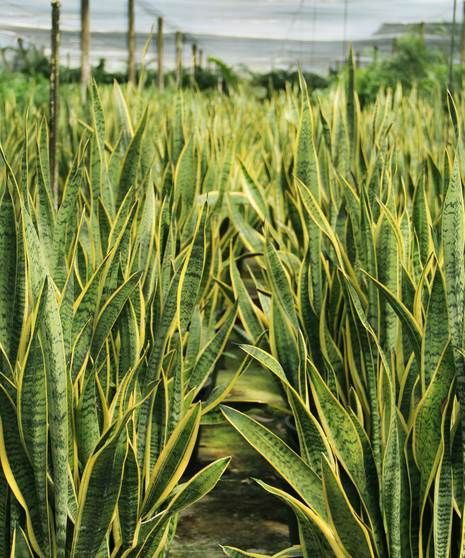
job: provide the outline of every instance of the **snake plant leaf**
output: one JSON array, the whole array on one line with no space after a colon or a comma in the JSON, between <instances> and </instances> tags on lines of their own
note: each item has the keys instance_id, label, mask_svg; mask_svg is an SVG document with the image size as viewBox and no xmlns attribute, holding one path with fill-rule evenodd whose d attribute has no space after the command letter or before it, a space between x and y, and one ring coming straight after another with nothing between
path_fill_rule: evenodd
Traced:
<instances>
[{"instance_id":1,"label":"snake plant leaf","mask_svg":"<svg viewBox=\"0 0 465 558\"><path fill-rule=\"evenodd\" d=\"M240 412L230 407L222 406L221 410L228 421L247 441L253 447L262 455L305 501L310 507L324 518L325 514L321 480L316 472L311 469L301 458L278 437L255 420Z\"/></svg>"},{"instance_id":2,"label":"snake plant leaf","mask_svg":"<svg viewBox=\"0 0 465 558\"><path fill-rule=\"evenodd\" d=\"M277 357L285 372L289 382L295 389L299 390L299 386L301 382L301 368L303 360L303 356L299 349L298 330L294 329L290 319L278 300L273 299L271 309L270 340L270 344L272 351Z\"/></svg>"},{"instance_id":3,"label":"snake plant leaf","mask_svg":"<svg viewBox=\"0 0 465 558\"><path fill-rule=\"evenodd\" d=\"M452 381L455 375L455 369L452 349L449 344L443 354L437 368L425 393L416 410L413 429L413 452L416 462L421 474L421 493L422 497L426 494L433 480L438 461L438 453L441 442L441 433L442 407L447 398Z\"/></svg>"},{"instance_id":4,"label":"snake plant leaf","mask_svg":"<svg viewBox=\"0 0 465 558\"><path fill-rule=\"evenodd\" d=\"M244 178L243 183L244 190L252 206L262 221L269 222L270 216L268 206L264 198L260 188L255 179L251 176L243 162L241 160L240 164L242 172Z\"/></svg>"},{"instance_id":5,"label":"snake plant leaf","mask_svg":"<svg viewBox=\"0 0 465 558\"><path fill-rule=\"evenodd\" d=\"M12 558L34 558L33 550L29 544L27 537L23 530L19 527L13 532L13 538L11 554Z\"/></svg>"},{"instance_id":6,"label":"snake plant leaf","mask_svg":"<svg viewBox=\"0 0 465 558\"><path fill-rule=\"evenodd\" d=\"M55 211L53 197L50 186L49 170L48 141L46 134L46 129L43 125L39 134L37 165L37 182L39 201L38 205L37 220L39 235L40 239L43 244L43 250L46 258L50 263L53 253L53 241L55 221Z\"/></svg>"},{"instance_id":7,"label":"snake plant leaf","mask_svg":"<svg viewBox=\"0 0 465 558\"><path fill-rule=\"evenodd\" d=\"M313 470L318 471L320 467L321 460L321 456L324 455L332 462L332 457L330 447L325 439L324 432L313 415L309 411L304 402L300 396L289 383L281 366L271 355L262 349L248 345L240 345L241 349L251 356L270 371L288 387L288 393L289 403L292 409L296 424L302 455Z\"/></svg>"},{"instance_id":8,"label":"snake plant leaf","mask_svg":"<svg viewBox=\"0 0 465 558\"><path fill-rule=\"evenodd\" d=\"M193 139L191 138L185 144L180 154L176 167L174 179L175 185L175 198L180 200L182 205L182 211L184 215L192 208L196 192L196 164Z\"/></svg>"},{"instance_id":9,"label":"snake plant leaf","mask_svg":"<svg viewBox=\"0 0 465 558\"><path fill-rule=\"evenodd\" d=\"M171 523L168 521L163 524L161 528L157 528L143 534L140 538L143 539L141 543L137 545L134 549L129 550L121 556L125 558L160 558L163 554L166 548L169 547L171 529Z\"/></svg>"},{"instance_id":10,"label":"snake plant leaf","mask_svg":"<svg viewBox=\"0 0 465 558\"><path fill-rule=\"evenodd\" d=\"M100 312L98 317L92 342L92 347L91 352L94 357L98 356L111 330L122 311L129 298L135 289L141 277L141 272L135 273L120 286L107 301Z\"/></svg>"},{"instance_id":11,"label":"snake plant leaf","mask_svg":"<svg viewBox=\"0 0 465 558\"><path fill-rule=\"evenodd\" d=\"M44 319L41 325L42 333L42 342L45 358L47 377L47 394L50 436L51 460L53 467L54 496L57 554L58 558L63 558L65 553L68 499L68 475L67 471L69 435L68 428L68 385L69 379L65 359L65 352L62 326L56 296L56 290L48 277L44 287Z\"/></svg>"},{"instance_id":12,"label":"snake plant leaf","mask_svg":"<svg viewBox=\"0 0 465 558\"><path fill-rule=\"evenodd\" d=\"M398 413L395 409L390 418L390 425L384 455L382 473L382 497L390 555L401 558L409 553L409 535L408 531L409 519L409 509L407 497L407 483L404 457L405 435Z\"/></svg>"},{"instance_id":13,"label":"snake plant leaf","mask_svg":"<svg viewBox=\"0 0 465 558\"><path fill-rule=\"evenodd\" d=\"M301 541L303 557L307 558L311 558L312 553L317 555L328 556L328 558L338 558L347 557L347 555L335 537L328 521L319 515L314 513L312 509L301 503L298 499L281 489L279 489L261 481L256 481L264 490L277 497L291 509L296 516L299 526L299 537Z\"/></svg>"},{"instance_id":14,"label":"snake plant leaf","mask_svg":"<svg viewBox=\"0 0 465 558\"><path fill-rule=\"evenodd\" d=\"M396 223L394 223L387 217L389 209L385 208L380 228L377 253L378 271L378 278L380 283L384 285L394 296L398 296L400 289L400 263L399 244L396 233ZM395 312L385 297L381 297L380 304L380 319L381 323L380 328L382 345L388 350L394 350L397 339L398 324Z\"/></svg>"},{"instance_id":15,"label":"snake plant leaf","mask_svg":"<svg viewBox=\"0 0 465 558\"><path fill-rule=\"evenodd\" d=\"M238 309L241 322L249 337L250 341L255 342L259 337L263 330L260 320L257 314L257 309L252 300L237 267L236 263L233 258L231 251L230 266L230 271L232 287L234 291L235 298L238 302Z\"/></svg>"},{"instance_id":16,"label":"snake plant leaf","mask_svg":"<svg viewBox=\"0 0 465 558\"><path fill-rule=\"evenodd\" d=\"M309 345L311 355L313 361L318 368L322 368L321 355L321 350L319 340L319 329L318 324L319 320L314 309L312 301L312 294L310 272L310 253L307 251L301 265L299 273L298 295L299 301L299 311L301 320Z\"/></svg>"},{"instance_id":17,"label":"snake plant leaf","mask_svg":"<svg viewBox=\"0 0 465 558\"><path fill-rule=\"evenodd\" d=\"M105 141L105 115L99 90L96 81L92 80L91 92L92 110L92 117L94 125L97 139L102 149Z\"/></svg>"},{"instance_id":18,"label":"snake plant leaf","mask_svg":"<svg viewBox=\"0 0 465 558\"><path fill-rule=\"evenodd\" d=\"M422 332L420 327L414 317L398 297L397 297L376 279L367 273L365 274L369 279L377 288L381 294L391 306L396 313L412 343L416 355L419 360L421 357L421 342Z\"/></svg>"},{"instance_id":19,"label":"snake plant leaf","mask_svg":"<svg viewBox=\"0 0 465 558\"><path fill-rule=\"evenodd\" d=\"M148 118L148 107L144 112L133 137L127 149L121 168L118 184L118 199L123 200L130 188L136 186L136 178L140 160L141 146Z\"/></svg>"},{"instance_id":20,"label":"snake plant leaf","mask_svg":"<svg viewBox=\"0 0 465 558\"><path fill-rule=\"evenodd\" d=\"M44 297L43 292L37 306L32 337L28 350L26 363L19 379L18 388L18 421L24 444L32 466L40 520L41 530L44 536L44 551L46 555L51 549L50 536L49 502L47 481L48 459L48 431L47 426L48 416L46 372L45 360L39 336L39 325L44 318Z\"/></svg>"},{"instance_id":21,"label":"snake plant leaf","mask_svg":"<svg viewBox=\"0 0 465 558\"><path fill-rule=\"evenodd\" d=\"M64 189L62 202L57 214L56 222L53 233L53 260L50 266L53 278L59 290L62 290L66 280L66 265L65 260L67 244L67 230L72 227L73 219L76 212L76 202L78 197L80 184L81 174L80 170L76 162L71 170Z\"/></svg>"},{"instance_id":22,"label":"snake plant leaf","mask_svg":"<svg viewBox=\"0 0 465 558\"><path fill-rule=\"evenodd\" d=\"M417 187L413 200L413 214L412 214L415 233L418 240L420 255L422 263L426 263L433 248L433 244L431 236L431 232L432 226L430 213L426 197L425 186L425 178L423 177Z\"/></svg>"},{"instance_id":23,"label":"snake plant leaf","mask_svg":"<svg viewBox=\"0 0 465 558\"><path fill-rule=\"evenodd\" d=\"M73 380L77 376L89 354L91 346L94 327L94 320L98 312L99 304L99 298L101 286L101 278L104 272L105 259L97 269L83 288L74 304L74 312L72 320L72 337L74 341L72 349L71 370Z\"/></svg>"},{"instance_id":24,"label":"snake plant leaf","mask_svg":"<svg viewBox=\"0 0 465 558\"><path fill-rule=\"evenodd\" d=\"M10 527L9 522L10 518L9 507L9 487L2 468L0 471L0 554L8 555L10 543Z\"/></svg>"},{"instance_id":25,"label":"snake plant leaf","mask_svg":"<svg viewBox=\"0 0 465 558\"><path fill-rule=\"evenodd\" d=\"M369 197L365 189L362 189L361 202L361 218L360 222L361 244L361 260L362 266L372 277L378 277L378 265L376 256L374 230L372 210L370 206ZM369 282L367 295L368 299L368 307L367 314L369 323L373 326L377 324L379 313L379 300L377 291L374 284Z\"/></svg>"},{"instance_id":26,"label":"snake plant leaf","mask_svg":"<svg viewBox=\"0 0 465 558\"><path fill-rule=\"evenodd\" d=\"M184 145L184 131L183 127L184 111L184 101L183 97L182 93L177 94L175 100L175 111L173 127L172 142L172 159L175 164L178 160L181 152Z\"/></svg>"},{"instance_id":27,"label":"snake plant leaf","mask_svg":"<svg viewBox=\"0 0 465 558\"><path fill-rule=\"evenodd\" d=\"M226 556L230 558L270 558L270 555L259 554L255 553L245 552L233 547L227 546L220 546Z\"/></svg>"},{"instance_id":28,"label":"snake plant leaf","mask_svg":"<svg viewBox=\"0 0 465 558\"><path fill-rule=\"evenodd\" d=\"M48 271L47 261L37 234L35 227L29 214L23 206L22 210L23 222L23 235L25 242L25 252L29 263L30 269L29 277L32 293L36 300L38 298Z\"/></svg>"},{"instance_id":29,"label":"snake plant leaf","mask_svg":"<svg viewBox=\"0 0 465 558\"><path fill-rule=\"evenodd\" d=\"M76 431L76 440L79 458L82 464L86 464L91 456L100 437L100 431L96 390L96 380L94 370L89 371L84 379L84 384L80 398L76 408L76 417L75 421Z\"/></svg>"},{"instance_id":30,"label":"snake plant leaf","mask_svg":"<svg viewBox=\"0 0 465 558\"><path fill-rule=\"evenodd\" d=\"M68 273L63 289L59 306L60 315L63 331L63 336L65 351L66 362L68 363L71 355L72 345L73 340L72 336L73 322L73 306L75 295L75 278L74 271L71 269Z\"/></svg>"},{"instance_id":31,"label":"snake plant leaf","mask_svg":"<svg viewBox=\"0 0 465 558\"><path fill-rule=\"evenodd\" d=\"M27 302L28 282L26 272L26 249L24 239L24 231L22 214L20 214L18 219L17 228L16 257L16 276L14 292L14 317L12 323L11 340L10 353L9 357L11 361L18 358L18 353L21 343L24 338L22 334L26 314Z\"/></svg>"},{"instance_id":32,"label":"snake plant leaf","mask_svg":"<svg viewBox=\"0 0 465 558\"><path fill-rule=\"evenodd\" d=\"M194 394L198 392L214 369L224 351L225 347L237 318L237 303L230 308L221 327L218 331L199 354L197 359L192 369L188 375L188 388L194 390Z\"/></svg>"},{"instance_id":33,"label":"snake plant leaf","mask_svg":"<svg viewBox=\"0 0 465 558\"><path fill-rule=\"evenodd\" d=\"M242 213L238 204L231 194L226 197L229 216L234 225L235 230L237 230L244 244L251 253L260 253L263 249L263 237L256 229L256 227L250 225Z\"/></svg>"},{"instance_id":34,"label":"snake plant leaf","mask_svg":"<svg viewBox=\"0 0 465 558\"><path fill-rule=\"evenodd\" d=\"M15 216L15 208L9 190L5 189L0 205L0 263L2 271L0 275L0 343L9 356L11 356L12 347L13 323L15 316L15 310L14 306L15 300L12 291L16 283L17 265L17 228Z\"/></svg>"},{"instance_id":35,"label":"snake plant leaf","mask_svg":"<svg viewBox=\"0 0 465 558\"><path fill-rule=\"evenodd\" d=\"M123 548L131 548L135 542L139 513L141 494L141 475L135 451L130 441L127 446L127 450L123 467L120 496L118 502L118 510L122 534L122 542Z\"/></svg>"},{"instance_id":36,"label":"snake plant leaf","mask_svg":"<svg viewBox=\"0 0 465 558\"><path fill-rule=\"evenodd\" d=\"M105 120L105 116L99 91L95 81L92 81L91 93L92 120L94 131L94 137L92 142L91 161L91 179L93 200L94 204L99 196L114 215L114 198L112 189L108 187L108 183L106 175L105 146L105 135L106 131Z\"/></svg>"},{"instance_id":37,"label":"snake plant leaf","mask_svg":"<svg viewBox=\"0 0 465 558\"><path fill-rule=\"evenodd\" d=\"M150 517L151 513L167 498L181 477L187 466L191 454L193 450L199 427L201 414L201 405L197 404L187 413L173 432L159 456L154 468L150 475L150 479L142 505L142 515Z\"/></svg>"},{"instance_id":38,"label":"snake plant leaf","mask_svg":"<svg viewBox=\"0 0 465 558\"><path fill-rule=\"evenodd\" d=\"M207 214L207 209L205 205L198 217L198 218L192 242L191 243L181 272L177 303L177 310L181 331L184 332L189 325L199 294L206 258L206 239L205 230Z\"/></svg>"},{"instance_id":39,"label":"snake plant leaf","mask_svg":"<svg viewBox=\"0 0 465 558\"><path fill-rule=\"evenodd\" d=\"M328 516L330 518L334 533L343 548L345 548L349 556L357 555L367 558L374 558L375 555L373 550L368 531L354 510L349 501L340 482L326 461L322 459L322 474L325 497L325 501L327 506Z\"/></svg>"},{"instance_id":40,"label":"snake plant leaf","mask_svg":"<svg viewBox=\"0 0 465 558\"><path fill-rule=\"evenodd\" d=\"M295 308L294 300L287 275L276 250L271 242L267 242L265 254L266 258L267 268L269 274L271 286L274 294L280 302L282 308L288 315L293 327L298 328L298 320Z\"/></svg>"},{"instance_id":41,"label":"snake plant leaf","mask_svg":"<svg viewBox=\"0 0 465 558\"><path fill-rule=\"evenodd\" d=\"M383 547L381 531L382 532L379 507L376 496L378 482L374 458L371 452L367 453L357 428L350 416L328 387L316 370L312 368L312 376L311 387L320 420L327 436L333 452L342 464L353 481L368 512L370 521L375 534L375 542L377 550Z\"/></svg>"},{"instance_id":42,"label":"snake plant leaf","mask_svg":"<svg viewBox=\"0 0 465 558\"><path fill-rule=\"evenodd\" d=\"M454 385L451 385L447 403L443 413L441 424L441 445L440 450L441 456L434 487L433 529L434 537L434 558L446 558L451 555L451 541L453 514L453 479L452 468L450 430L453 407L454 395Z\"/></svg>"},{"instance_id":43,"label":"snake plant leaf","mask_svg":"<svg viewBox=\"0 0 465 558\"><path fill-rule=\"evenodd\" d=\"M263 366L268 369L279 379L285 384L289 387L291 387L289 383L285 373L280 363L271 355L261 348L250 345L244 344L239 346L242 350L251 356L259 363Z\"/></svg>"},{"instance_id":44,"label":"snake plant leaf","mask_svg":"<svg viewBox=\"0 0 465 558\"><path fill-rule=\"evenodd\" d=\"M422 349L422 355L423 371L425 386L428 387L433 374L437 367L449 339L449 333L446 298L443 275L438 267L435 273L430 297L428 302Z\"/></svg>"},{"instance_id":45,"label":"snake plant leaf","mask_svg":"<svg viewBox=\"0 0 465 558\"><path fill-rule=\"evenodd\" d=\"M159 380L161 366L166 345L168 339L171 331L174 327L176 314L178 289L180 277L180 268L172 277L168 292L163 307L157 330L157 335L148 359L147 369L142 388L143 395L147 395ZM150 402L145 402L139 411L139 433L138 437L140 441L139 447L139 451L142 451L142 440L144 440L146 435L150 410Z\"/></svg>"},{"instance_id":46,"label":"snake plant leaf","mask_svg":"<svg viewBox=\"0 0 465 558\"><path fill-rule=\"evenodd\" d=\"M150 266L150 251L152 250L155 240L156 223L155 219L156 203L154 188L151 185L146 191L137 241L139 245L138 269L144 270L144 276L147 277Z\"/></svg>"},{"instance_id":47,"label":"snake plant leaf","mask_svg":"<svg viewBox=\"0 0 465 558\"><path fill-rule=\"evenodd\" d=\"M202 469L185 483L181 485L173 498L169 503L164 513L171 515L177 514L202 498L215 488L229 465L231 457L225 457L214 461Z\"/></svg>"},{"instance_id":48,"label":"snake plant leaf","mask_svg":"<svg viewBox=\"0 0 465 558\"><path fill-rule=\"evenodd\" d=\"M35 486L33 470L23 446L18 428L15 407L9 396L5 393L4 388L0 385L0 400L2 412L0 416L0 459L6 480L17 503L23 508L26 518L26 527L28 538L35 551L42 558L45 545L45 535L41 531L42 524Z\"/></svg>"},{"instance_id":49,"label":"snake plant leaf","mask_svg":"<svg viewBox=\"0 0 465 558\"><path fill-rule=\"evenodd\" d=\"M444 202L442 221L442 239L444 247L444 265L446 285L446 294L450 332L453 346L460 347L463 339L463 326L465 291L465 272L463 254L465 239L465 213L458 158L456 158L453 172Z\"/></svg>"},{"instance_id":50,"label":"snake plant leaf","mask_svg":"<svg viewBox=\"0 0 465 558\"><path fill-rule=\"evenodd\" d=\"M291 389L288 392L289 403L295 419L302 455L313 470L318 471L323 455L332 464L333 458L330 446L325 436L322 428L301 397L295 390Z\"/></svg>"},{"instance_id":51,"label":"snake plant leaf","mask_svg":"<svg viewBox=\"0 0 465 558\"><path fill-rule=\"evenodd\" d=\"M71 558L82 558L96 555L100 548L111 523L120 492L127 442L126 430L122 424L102 446L97 448L94 454L88 462L83 472L79 494L79 510L76 522L71 552Z\"/></svg>"}]
</instances>

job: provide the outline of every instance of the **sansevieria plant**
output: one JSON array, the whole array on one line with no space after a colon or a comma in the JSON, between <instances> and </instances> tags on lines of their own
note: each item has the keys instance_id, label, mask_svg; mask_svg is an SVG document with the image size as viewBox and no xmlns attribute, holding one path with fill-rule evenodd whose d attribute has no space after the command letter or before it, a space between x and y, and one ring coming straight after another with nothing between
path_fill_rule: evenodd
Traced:
<instances>
[{"instance_id":1,"label":"sansevieria plant","mask_svg":"<svg viewBox=\"0 0 465 558\"><path fill-rule=\"evenodd\" d=\"M224 422L232 425L274 468L287 484L257 481L295 514L299 535L290 548L276 551L275 557L325 557L454 558L464 555L465 373L463 335L465 285L464 236L462 96L447 99L438 91L425 98L415 92L380 91L376 103L359 106L352 63L346 80L321 95L288 89L262 101L241 85L227 97L217 93L155 91L135 85L93 88L84 103L78 88L63 85L57 150L58 204L56 208L49 172L49 133L42 106L31 103L27 110L12 94L1 105L0 138L0 557L87 558L148 558L169 556L180 513L215 487L229 463L226 456L203 466L196 458L200 427ZM251 361L280 387L287 426L271 430L253 412L262 400L238 407L234 389L239 378L245 390ZM231 557L263 557L263 553L217 547ZM220 374L227 353L238 357L230 374Z\"/></svg>"},{"instance_id":2,"label":"sansevieria plant","mask_svg":"<svg viewBox=\"0 0 465 558\"><path fill-rule=\"evenodd\" d=\"M0 320L1 366L0 387L0 557L145 557L164 556L174 535L178 513L214 488L229 463L227 457L214 461L191 476L185 476L204 414L219 404L232 385L217 388L202 401L202 388L215 371L236 320L237 306L213 279L223 264L216 207L203 198L199 172L201 152L184 134L181 98L175 111L174 135L167 135L159 153L143 147L150 115L146 108L135 126L122 89L114 90L127 125L113 145L108 138L107 119L97 87L93 87L90 120L64 149L74 149L73 160L67 165L61 152L62 193L58 210L54 206L48 171L47 128L37 117L24 117L25 136L18 145L21 157L9 156L8 138L2 151L6 171L0 206ZM156 164L162 168L156 182L153 175Z\"/></svg>"},{"instance_id":3,"label":"sansevieria plant","mask_svg":"<svg viewBox=\"0 0 465 558\"><path fill-rule=\"evenodd\" d=\"M455 126L449 128L450 142L444 158L431 141L435 124L425 122L415 139L405 131L421 113L412 100L413 114L405 115L401 95L380 97L375 107L361 112L350 76L348 91L336 90L332 105L313 103L304 90L291 161L282 179L286 189L282 206L268 202L272 194L258 185L247 193L264 232L253 254L241 227L236 252L247 254L258 263L247 305L238 303L244 329L267 330L260 342L244 344L241 348L281 383L299 442L281 438L252 417L229 406L221 407L226 420L261 454L288 483L287 490L256 481L292 509L298 522L300 546L282 555L313 557L462 557L465 543L464 488L464 360L463 329L465 282L464 257L464 206L461 176L461 126L453 99L448 99ZM227 547L223 551L230 557L263 556Z\"/></svg>"}]
</instances>

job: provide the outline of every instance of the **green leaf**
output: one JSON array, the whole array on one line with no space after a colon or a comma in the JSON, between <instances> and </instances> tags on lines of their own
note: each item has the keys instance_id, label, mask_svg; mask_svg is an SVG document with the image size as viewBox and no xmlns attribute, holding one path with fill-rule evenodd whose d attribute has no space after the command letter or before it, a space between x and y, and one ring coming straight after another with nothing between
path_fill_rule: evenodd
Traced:
<instances>
[{"instance_id":1,"label":"green leaf","mask_svg":"<svg viewBox=\"0 0 465 558\"><path fill-rule=\"evenodd\" d=\"M139 514L141 491L140 472L135 451L129 442L127 449L122 476L121 491L118 504L118 509L122 534L123 547L130 548L134 542Z\"/></svg>"},{"instance_id":2,"label":"green leaf","mask_svg":"<svg viewBox=\"0 0 465 558\"><path fill-rule=\"evenodd\" d=\"M131 277L120 286L107 301L100 312L97 321L92 343L92 354L95 358L100 353L110 332L122 311L126 303L136 287L142 274L140 273L134 273Z\"/></svg>"},{"instance_id":3,"label":"green leaf","mask_svg":"<svg viewBox=\"0 0 465 558\"><path fill-rule=\"evenodd\" d=\"M83 473L79 493L79 510L75 526L71 554L71 558L86 558L96 555L103 542L111 523L120 492L127 441L126 431L124 425L120 425L113 434L98 447L86 466Z\"/></svg>"},{"instance_id":4,"label":"green leaf","mask_svg":"<svg viewBox=\"0 0 465 558\"><path fill-rule=\"evenodd\" d=\"M222 407L221 409L225 417L231 424L247 441L253 447L257 450L296 491L315 512L325 517L325 509L323 497L321 479L300 457L279 438L269 430L253 419L242 413L229 407Z\"/></svg>"},{"instance_id":5,"label":"green leaf","mask_svg":"<svg viewBox=\"0 0 465 558\"><path fill-rule=\"evenodd\" d=\"M44 319L42 323L42 342L45 358L47 374L48 408L50 434L51 460L53 467L54 497L56 540L58 551L57 558L65 558L66 536L68 501L68 474L67 470L69 437L68 428L68 386L69 378L65 360L65 352L62 326L57 302L55 289L52 285L51 280L47 279L44 289L45 302L44 311Z\"/></svg>"},{"instance_id":6,"label":"green leaf","mask_svg":"<svg viewBox=\"0 0 465 558\"><path fill-rule=\"evenodd\" d=\"M142 506L142 513L146 516L150 516L155 509L167 498L174 488L181 477L187 466L191 454L193 450L199 427L201 412L201 406L198 404L189 411L178 425L164 447L159 457L151 474L145 497Z\"/></svg>"},{"instance_id":7,"label":"green leaf","mask_svg":"<svg viewBox=\"0 0 465 558\"><path fill-rule=\"evenodd\" d=\"M350 556L358 556L365 558L374 558L375 555L373 551L368 531L366 527L362 522L351 505L347 496L340 482L335 475L331 468L325 460L322 460L322 467L325 498L329 517L333 526L335 535Z\"/></svg>"},{"instance_id":8,"label":"green leaf","mask_svg":"<svg viewBox=\"0 0 465 558\"><path fill-rule=\"evenodd\" d=\"M177 307L178 317L182 333L186 330L189 324L200 293L200 288L206 260L206 234L205 230L207 209L205 205L198 217L193 239L190 245L182 268L178 292Z\"/></svg>"},{"instance_id":9,"label":"green leaf","mask_svg":"<svg viewBox=\"0 0 465 558\"><path fill-rule=\"evenodd\" d=\"M140 121L136 131L127 149L121 168L118 186L118 200L123 200L131 187L136 187L136 181L140 158L141 146L142 139L144 134L148 118L148 109L146 109Z\"/></svg>"},{"instance_id":10,"label":"green leaf","mask_svg":"<svg viewBox=\"0 0 465 558\"><path fill-rule=\"evenodd\" d=\"M188 380L188 385L189 389L193 389L194 393L198 393L210 374L211 374L223 353L228 340L237 317L237 303L228 312L222 326L200 353L192 369L189 373Z\"/></svg>"},{"instance_id":11,"label":"green leaf","mask_svg":"<svg viewBox=\"0 0 465 558\"><path fill-rule=\"evenodd\" d=\"M0 277L0 344L11 359L13 329L13 325L15 317L15 300L13 294L17 278L17 228L15 216L15 210L11 196L8 189L5 189L0 205L0 266L1 270Z\"/></svg>"}]
</instances>

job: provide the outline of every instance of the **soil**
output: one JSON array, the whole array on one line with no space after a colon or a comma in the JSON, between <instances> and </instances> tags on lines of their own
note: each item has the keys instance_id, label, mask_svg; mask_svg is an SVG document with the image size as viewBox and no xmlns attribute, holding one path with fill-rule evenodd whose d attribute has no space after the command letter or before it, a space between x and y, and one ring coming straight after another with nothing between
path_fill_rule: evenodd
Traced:
<instances>
[{"instance_id":1,"label":"soil","mask_svg":"<svg viewBox=\"0 0 465 558\"><path fill-rule=\"evenodd\" d=\"M264 459L258 454L227 424L202 426L199 456L199 466L203 466L220 457L230 455L232 459L229 468L215 489L205 498L181 515L170 558L219 558L224 556L219 544L237 547L243 550L272 554L290 546L288 521L290 512L280 501L268 494L253 481L252 476L276 486L283 486L282 482ZM248 413L266 422L267 427L282 435L282 417L270 411L270 407L283 406L279 394L266 373L260 370L249 370L231 394L229 401L240 401L261 400L269 406L248 409ZM222 371L219 383L227 379L228 373Z\"/></svg>"}]
</instances>

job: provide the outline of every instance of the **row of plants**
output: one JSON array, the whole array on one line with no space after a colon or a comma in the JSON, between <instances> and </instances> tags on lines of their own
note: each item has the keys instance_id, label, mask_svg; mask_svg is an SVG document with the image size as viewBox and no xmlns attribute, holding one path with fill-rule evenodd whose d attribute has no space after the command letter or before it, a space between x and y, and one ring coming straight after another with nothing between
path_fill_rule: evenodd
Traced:
<instances>
[{"instance_id":1,"label":"row of plants","mask_svg":"<svg viewBox=\"0 0 465 558\"><path fill-rule=\"evenodd\" d=\"M289 89L261 102L240 89L228 95L193 93L155 95L141 86L94 87L85 104L78 89L69 88L62 100L58 154L61 195L55 200L49 177L48 130L40 107L32 105L24 112L14 99L4 102L1 126L0 283L0 556L114 558L168 556L179 513L213 489L229 465L227 455L194 473L195 446L201 424L228 423L271 464L288 488L258 483L292 510L298 523L298 542L274 556L459 557L464 549L464 381L463 322L465 298L464 209L460 160L463 100L449 98L448 111L440 93L424 98L415 90L405 93L400 85L361 110L352 63L346 83L311 101L302 79L299 93ZM253 361L279 383L288 417L286 440L235 404L230 393ZM243 352L228 383L216 386L215 377L233 338ZM261 555L225 546L222 551L233 558Z\"/></svg>"}]
</instances>

